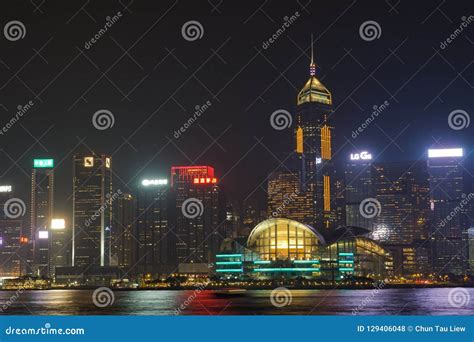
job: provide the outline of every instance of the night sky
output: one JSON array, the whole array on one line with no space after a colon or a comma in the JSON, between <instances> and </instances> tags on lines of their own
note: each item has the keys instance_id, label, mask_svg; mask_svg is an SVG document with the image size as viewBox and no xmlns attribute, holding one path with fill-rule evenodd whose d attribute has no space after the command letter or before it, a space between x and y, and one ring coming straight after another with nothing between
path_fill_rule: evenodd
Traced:
<instances>
[{"instance_id":1,"label":"night sky","mask_svg":"<svg viewBox=\"0 0 474 342\"><path fill-rule=\"evenodd\" d=\"M333 94L338 158L347 158L350 152L367 149L380 161L417 160L431 146L464 146L469 154L473 149L474 122L460 131L450 128L447 115L455 110L464 110L471 118L474 111L474 19L443 50L440 45L474 13L472 0L450 2L438 1L274 1L87 1L15 0L1 5L0 68L0 127L13 117L17 107L33 100L34 106L0 138L0 183L13 185L17 195L28 203L32 158L51 157L56 160L56 190L57 216L70 216L72 185L72 154L91 150L113 155L114 187L133 192L141 178L167 176L172 165L213 165L224 187L236 198L263 197L266 177L293 149L293 128L274 130L269 121L274 110L285 109L294 114L297 94L309 77L310 40L313 33L318 77ZM389 101L389 107L354 140L350 134L370 116L373 106ZM115 121L113 127L102 131L93 127L92 116L100 109L112 111ZM14 41L5 39L3 27L12 20L22 21L26 30L25 38ZM190 42L182 37L182 25L191 20L199 21L203 28L202 38ZM208 101L212 104L177 140L173 135L192 115L195 107ZM381 29L380 38L368 41L361 38L359 28L365 21L376 21ZM120 11L122 15L88 50L84 46L105 26L107 16L113 17ZM265 50L263 44L297 11L299 17Z\"/></svg>"}]
</instances>

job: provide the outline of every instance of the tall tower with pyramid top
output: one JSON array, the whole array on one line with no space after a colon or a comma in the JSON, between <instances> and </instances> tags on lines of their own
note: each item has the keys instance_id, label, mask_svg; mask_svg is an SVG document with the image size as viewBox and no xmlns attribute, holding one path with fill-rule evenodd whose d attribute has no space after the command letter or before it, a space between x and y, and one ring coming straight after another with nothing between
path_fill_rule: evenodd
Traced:
<instances>
[{"instance_id":1,"label":"tall tower with pyramid top","mask_svg":"<svg viewBox=\"0 0 474 342\"><path fill-rule=\"evenodd\" d=\"M332 106L332 94L316 77L316 66L313 53L313 40L311 36L311 50L310 77L297 96L297 103L295 119L295 127L296 153L299 159L301 179L301 188L303 192L309 192L313 200L313 204L314 219L312 223L316 228L323 229L335 228L336 220L336 212L334 202L336 195L336 181L333 157L334 126L331 122Z\"/></svg>"}]
</instances>

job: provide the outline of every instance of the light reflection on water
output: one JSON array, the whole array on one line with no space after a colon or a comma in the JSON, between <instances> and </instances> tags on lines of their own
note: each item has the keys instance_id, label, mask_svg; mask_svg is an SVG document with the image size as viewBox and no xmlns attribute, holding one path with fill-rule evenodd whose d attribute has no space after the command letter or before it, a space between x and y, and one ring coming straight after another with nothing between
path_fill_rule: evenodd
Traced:
<instances>
[{"instance_id":1,"label":"light reflection on water","mask_svg":"<svg viewBox=\"0 0 474 342\"><path fill-rule=\"evenodd\" d=\"M451 306L448 300L449 288L439 288L437 289L384 289L375 294L373 290L291 290L292 300L290 305L280 308L274 307L270 301L270 290L250 290L243 296L222 296L213 291L203 291L199 293L192 291L156 291L152 290L128 291L115 291L115 301L112 306L101 308L95 307L92 301L92 290L65 290L27 291L21 294L15 302L3 312L3 314L38 315L174 315L177 307L186 304L179 313L185 315L266 315L282 314L291 315L352 315L354 310L359 307L358 315L472 315L474 311L474 288L466 289L471 299L465 306L459 308ZM16 291L0 291L0 304L4 304L14 295Z\"/></svg>"}]
</instances>

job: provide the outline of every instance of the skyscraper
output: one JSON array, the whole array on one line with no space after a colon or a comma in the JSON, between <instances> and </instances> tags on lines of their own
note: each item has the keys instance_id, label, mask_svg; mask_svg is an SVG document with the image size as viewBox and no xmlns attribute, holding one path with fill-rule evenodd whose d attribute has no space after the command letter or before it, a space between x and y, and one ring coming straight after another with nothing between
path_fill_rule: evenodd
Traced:
<instances>
[{"instance_id":1,"label":"skyscraper","mask_svg":"<svg viewBox=\"0 0 474 342\"><path fill-rule=\"evenodd\" d=\"M380 204L381 212L375 219L374 228L372 232L372 238L380 242L392 253L394 260L394 272L398 274L408 274L424 272L428 271L428 254L429 246L427 242L429 222L429 179L426 161L417 161L415 162L380 163L375 164L375 179L376 197Z\"/></svg>"},{"instance_id":2,"label":"skyscraper","mask_svg":"<svg viewBox=\"0 0 474 342\"><path fill-rule=\"evenodd\" d=\"M64 267L70 265L71 241L71 229L66 227L66 220L58 218L53 218L50 225L49 237L50 243L50 270L51 276L55 276L57 267Z\"/></svg>"},{"instance_id":3,"label":"skyscraper","mask_svg":"<svg viewBox=\"0 0 474 342\"><path fill-rule=\"evenodd\" d=\"M350 158L346 165L345 174L345 187L346 225L366 228L372 231L374 222L374 218L362 215L360 209L361 203L365 200L375 198L374 172L372 154L364 150L363 152L350 154Z\"/></svg>"},{"instance_id":4,"label":"skyscraper","mask_svg":"<svg viewBox=\"0 0 474 342\"><path fill-rule=\"evenodd\" d=\"M472 227L468 229L468 247L469 251L468 252L469 257L468 268L469 266L468 271L470 274L474 274L474 227Z\"/></svg>"},{"instance_id":5,"label":"skyscraper","mask_svg":"<svg viewBox=\"0 0 474 342\"><path fill-rule=\"evenodd\" d=\"M268 218L287 218L308 224L312 224L314 218L313 205L312 207L313 199L310 192L306 191L301 191L301 179L299 174L297 173L286 170L281 170L271 173L268 179L268 187L267 191L268 197Z\"/></svg>"},{"instance_id":6,"label":"skyscraper","mask_svg":"<svg viewBox=\"0 0 474 342\"><path fill-rule=\"evenodd\" d=\"M54 159L34 159L33 164L31 190L31 204L30 208L31 212L30 221L30 239L33 243L33 271L36 275L43 276L50 276L49 262L50 258L49 251L50 238L49 233L49 226L53 216L54 200Z\"/></svg>"},{"instance_id":7,"label":"skyscraper","mask_svg":"<svg viewBox=\"0 0 474 342\"><path fill-rule=\"evenodd\" d=\"M137 214L136 197L129 193L124 193L116 199L113 213L112 232L112 258L114 261L110 264L115 264L122 269L126 271L129 271L136 261L134 255L136 251L137 242L135 231Z\"/></svg>"},{"instance_id":8,"label":"skyscraper","mask_svg":"<svg viewBox=\"0 0 474 342\"><path fill-rule=\"evenodd\" d=\"M428 154L428 162L430 178L431 210L432 220L431 233L433 257L433 269L439 274L464 274L468 267L468 236L469 222L467 217L468 203L464 203L467 194L466 187L466 173L463 164L464 151L460 148L452 149L429 149Z\"/></svg>"},{"instance_id":9,"label":"skyscraper","mask_svg":"<svg viewBox=\"0 0 474 342\"><path fill-rule=\"evenodd\" d=\"M170 205L170 197L168 179L146 179L141 182L137 195L137 208L135 238L136 242L135 265L132 271L135 274L150 274L155 275L172 270L174 246L172 245L174 235L170 232L171 224L169 216L171 212Z\"/></svg>"},{"instance_id":10,"label":"skyscraper","mask_svg":"<svg viewBox=\"0 0 474 342\"><path fill-rule=\"evenodd\" d=\"M301 189L311 195L313 199L313 206L314 218L312 223L315 227L328 228L334 227L336 223L336 217L334 201L336 197L336 183L333 156L334 127L330 119L332 111L332 96L330 92L316 77L316 66L313 59L313 50L311 46L310 77L298 95L297 100L295 133L296 143L296 153L300 161L300 168L302 183Z\"/></svg>"},{"instance_id":11,"label":"skyscraper","mask_svg":"<svg viewBox=\"0 0 474 342\"><path fill-rule=\"evenodd\" d=\"M2 185L0 188L0 277L18 277L21 275L22 261L26 255L22 249L22 221L21 212L23 215L26 208L17 206L11 210L16 215L7 215L6 203L14 203L12 202L7 202L14 200L12 185ZM17 209L21 211L16 212Z\"/></svg>"},{"instance_id":12,"label":"skyscraper","mask_svg":"<svg viewBox=\"0 0 474 342\"><path fill-rule=\"evenodd\" d=\"M175 200L176 224L176 243L177 263L182 264L201 264L201 270L205 270L206 264L213 261L225 234L225 200L214 173L214 168L207 166L191 166L187 167L173 167L171 172L172 176L172 189Z\"/></svg>"},{"instance_id":13,"label":"skyscraper","mask_svg":"<svg viewBox=\"0 0 474 342\"><path fill-rule=\"evenodd\" d=\"M73 266L79 267L94 266L109 266L110 262L110 242L112 203L115 198L112 194L112 172L111 157L104 155L96 155L92 153L89 155L76 155L73 159L73 237L72 260Z\"/></svg>"}]
</instances>

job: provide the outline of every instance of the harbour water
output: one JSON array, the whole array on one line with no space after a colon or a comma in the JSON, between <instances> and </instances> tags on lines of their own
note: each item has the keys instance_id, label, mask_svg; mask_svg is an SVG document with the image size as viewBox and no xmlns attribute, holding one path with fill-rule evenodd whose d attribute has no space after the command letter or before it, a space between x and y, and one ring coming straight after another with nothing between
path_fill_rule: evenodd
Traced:
<instances>
[{"instance_id":1,"label":"harbour water","mask_svg":"<svg viewBox=\"0 0 474 342\"><path fill-rule=\"evenodd\" d=\"M360 315L474 315L474 289L468 288L454 295L451 288L418 288L416 289L383 289L376 292L372 289L364 290L291 290L289 295L275 305L271 302L271 290L249 290L245 294L225 295L211 290L197 291L189 290L185 291L151 290L113 291L114 300L111 305L101 308L93 304L93 290L60 290L26 291L15 297L15 291L0 291L1 314L22 315L194 315Z\"/></svg>"}]
</instances>

